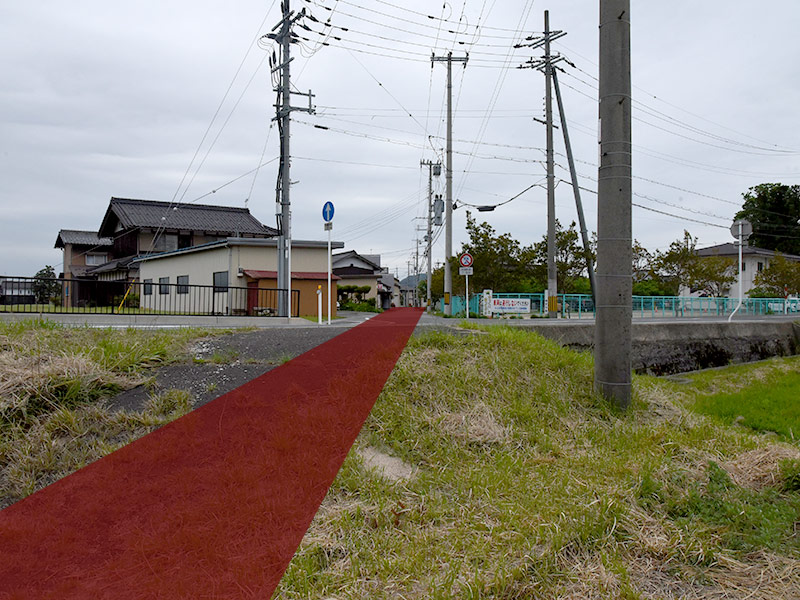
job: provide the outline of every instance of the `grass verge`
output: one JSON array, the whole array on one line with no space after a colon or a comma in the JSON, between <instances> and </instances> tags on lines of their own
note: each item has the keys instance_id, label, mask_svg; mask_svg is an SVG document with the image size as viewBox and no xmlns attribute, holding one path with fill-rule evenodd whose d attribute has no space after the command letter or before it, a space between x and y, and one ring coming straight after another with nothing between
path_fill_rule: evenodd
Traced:
<instances>
[{"instance_id":1,"label":"grass verge","mask_svg":"<svg viewBox=\"0 0 800 600\"><path fill-rule=\"evenodd\" d=\"M698 396L693 405L694 409L705 414L718 416L728 423L736 422L760 431L775 432L792 441L800 435L800 372L782 372L778 367L760 376L758 380L738 391L726 392ZM751 372L759 372L752 368ZM775 362L776 366L781 363Z\"/></svg>"},{"instance_id":2,"label":"grass verge","mask_svg":"<svg viewBox=\"0 0 800 600\"><path fill-rule=\"evenodd\" d=\"M800 455L798 447L691 411L695 399L727 381L724 369L708 375L701 385L682 385L650 377L636 377L633 408L621 415L592 393L592 356L571 352L526 331L492 327L479 335L455 336L434 333L412 338L281 583L275 598L467 598L789 598L800 588L800 494L792 490L793 463ZM414 476L393 479L364 460L366 450L403 460ZM797 370L800 360L792 358L786 364Z\"/></svg>"},{"instance_id":3,"label":"grass verge","mask_svg":"<svg viewBox=\"0 0 800 600\"><path fill-rule=\"evenodd\" d=\"M148 370L186 357L188 343L198 338L221 333L195 329L168 330L120 330L85 328L66 328L50 321L33 320L25 322L0 323L0 509L191 410L191 399L185 391L171 390L151 397L143 410L136 413L110 412L102 401L118 392L148 382Z\"/></svg>"}]
</instances>

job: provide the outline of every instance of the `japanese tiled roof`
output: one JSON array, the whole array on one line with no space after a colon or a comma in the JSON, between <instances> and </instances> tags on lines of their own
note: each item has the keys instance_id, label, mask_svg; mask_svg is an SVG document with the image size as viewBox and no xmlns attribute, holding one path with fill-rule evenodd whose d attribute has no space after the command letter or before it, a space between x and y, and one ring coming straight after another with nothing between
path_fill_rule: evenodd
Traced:
<instances>
[{"instance_id":1,"label":"japanese tiled roof","mask_svg":"<svg viewBox=\"0 0 800 600\"><path fill-rule=\"evenodd\" d=\"M101 247L109 247L113 246L113 240L105 237L103 238L99 237L98 232L94 231L76 230L62 229L59 232L55 245L56 248L63 248L65 244Z\"/></svg>"},{"instance_id":2,"label":"japanese tiled roof","mask_svg":"<svg viewBox=\"0 0 800 600\"><path fill-rule=\"evenodd\" d=\"M191 204L172 204L167 202L118 198L112 197L99 232L106 234L113 234L117 221L122 229L142 228L188 231L222 235L253 235L261 237L271 237L277 235L277 230L264 225L253 216L247 208Z\"/></svg>"}]
</instances>

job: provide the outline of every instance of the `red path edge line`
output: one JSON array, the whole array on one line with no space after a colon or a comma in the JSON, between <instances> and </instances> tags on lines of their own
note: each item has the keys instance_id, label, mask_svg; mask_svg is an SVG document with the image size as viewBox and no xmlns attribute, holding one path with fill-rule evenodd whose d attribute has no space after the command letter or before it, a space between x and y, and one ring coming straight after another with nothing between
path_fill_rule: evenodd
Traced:
<instances>
[{"instance_id":1,"label":"red path edge line","mask_svg":"<svg viewBox=\"0 0 800 600\"><path fill-rule=\"evenodd\" d=\"M0 596L3 600L40 599L270 598L422 314L418 309L391 309L34 494L0 512Z\"/></svg>"}]
</instances>

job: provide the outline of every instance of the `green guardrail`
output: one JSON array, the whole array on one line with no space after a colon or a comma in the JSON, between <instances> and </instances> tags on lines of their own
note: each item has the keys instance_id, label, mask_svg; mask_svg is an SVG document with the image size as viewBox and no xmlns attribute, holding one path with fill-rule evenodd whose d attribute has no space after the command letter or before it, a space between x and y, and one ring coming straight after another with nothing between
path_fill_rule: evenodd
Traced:
<instances>
[{"instance_id":1,"label":"green guardrail","mask_svg":"<svg viewBox=\"0 0 800 600\"><path fill-rule=\"evenodd\" d=\"M739 301L733 298L663 296L632 296L632 316L642 318L712 316L723 316L731 314L736 308ZM736 314L751 315L800 314L800 298L745 298ZM594 317L594 303L590 294L558 294L559 310L564 317L573 318ZM506 293L492 293L495 298L530 299L530 314L541 315L547 313L544 294ZM465 300L463 296L453 296L453 315L465 315ZM470 313L479 314L481 294L475 294L470 297L469 307Z\"/></svg>"}]
</instances>

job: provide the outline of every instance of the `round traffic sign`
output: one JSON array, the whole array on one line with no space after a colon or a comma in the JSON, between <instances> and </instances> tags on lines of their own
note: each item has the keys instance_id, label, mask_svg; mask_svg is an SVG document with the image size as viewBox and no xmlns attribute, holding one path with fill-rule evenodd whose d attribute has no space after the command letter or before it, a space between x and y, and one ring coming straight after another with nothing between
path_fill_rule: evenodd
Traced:
<instances>
[{"instance_id":1,"label":"round traffic sign","mask_svg":"<svg viewBox=\"0 0 800 600\"><path fill-rule=\"evenodd\" d=\"M334 213L334 206L331 201L327 201L324 205L322 211L323 218L326 223L332 221Z\"/></svg>"},{"instance_id":2,"label":"round traffic sign","mask_svg":"<svg viewBox=\"0 0 800 600\"><path fill-rule=\"evenodd\" d=\"M751 223L743 219L741 219L734 222L730 229L731 234L734 238L738 239L741 233L742 238L746 240L752 235L753 231L753 227Z\"/></svg>"},{"instance_id":3,"label":"round traffic sign","mask_svg":"<svg viewBox=\"0 0 800 600\"><path fill-rule=\"evenodd\" d=\"M472 266L473 262L473 258L471 254L467 253L465 253L460 256L459 261L460 265L463 267L468 267Z\"/></svg>"}]
</instances>

